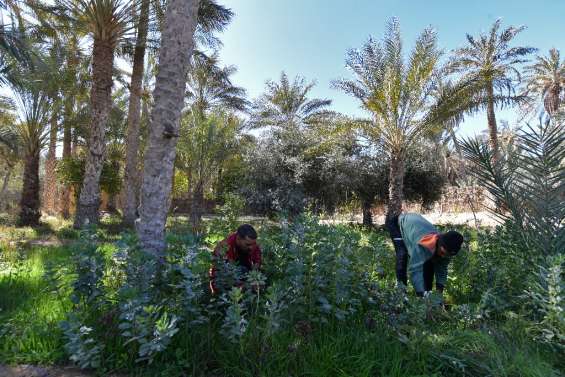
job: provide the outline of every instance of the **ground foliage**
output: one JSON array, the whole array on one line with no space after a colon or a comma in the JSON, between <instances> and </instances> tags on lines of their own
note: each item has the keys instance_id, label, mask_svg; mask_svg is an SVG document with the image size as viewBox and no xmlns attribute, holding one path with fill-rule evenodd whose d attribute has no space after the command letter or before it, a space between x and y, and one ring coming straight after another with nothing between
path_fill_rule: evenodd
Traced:
<instances>
[{"instance_id":1,"label":"ground foliage","mask_svg":"<svg viewBox=\"0 0 565 377\"><path fill-rule=\"evenodd\" d=\"M264 254L263 272L242 277L235 265L218 263L218 295L211 295L208 288L208 269L212 261L210 248L237 220L238 198L227 199L220 218L208 224L208 232L198 237L188 234L178 222L171 229L167 259L162 263L138 249L135 237L128 233L116 234L111 223L81 232L56 230L55 235L79 237L61 246L24 245L11 241L37 238L54 231L48 228L39 233L25 228L4 227L2 247L0 354L2 363L65 363L70 361L103 374L114 369L138 375L220 375L241 376L262 375L378 375L559 376L562 369L563 333L562 258L548 259L544 266L524 269L526 248L502 226L495 231L461 228L469 242L452 267L444 306L437 295L423 301L394 287L393 252L384 233L346 225L322 225L315 217L304 216L257 225Z\"/></svg>"}]
</instances>

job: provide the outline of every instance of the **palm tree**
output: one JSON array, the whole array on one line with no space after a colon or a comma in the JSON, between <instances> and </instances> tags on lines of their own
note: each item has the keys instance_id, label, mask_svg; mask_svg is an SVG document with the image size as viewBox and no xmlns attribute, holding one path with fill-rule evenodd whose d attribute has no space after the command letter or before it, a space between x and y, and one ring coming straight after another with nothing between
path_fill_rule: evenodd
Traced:
<instances>
[{"instance_id":1,"label":"palm tree","mask_svg":"<svg viewBox=\"0 0 565 377\"><path fill-rule=\"evenodd\" d=\"M135 50L134 50L132 74L130 85L130 94L128 112L128 126L126 144L126 162L124 186L125 193L124 216L124 223L130 226L132 226L136 218L137 202L137 189L139 185L138 158L140 130L141 116L141 100L143 80L145 54L149 22L150 0L141 0L140 16L138 22Z\"/></svg>"},{"instance_id":2,"label":"palm tree","mask_svg":"<svg viewBox=\"0 0 565 377\"><path fill-rule=\"evenodd\" d=\"M148 145L144 155L143 172L139 209L140 217L137 223L137 231L141 246L146 250L161 256L165 249L165 227L172 184L172 180L178 135L178 129L180 121L186 84L186 75L190 65L190 60L194 47L194 33L197 26L197 14L199 7L199 0L169 0L167 7L161 42L158 72L153 95L155 102L152 112Z\"/></svg>"},{"instance_id":3,"label":"palm tree","mask_svg":"<svg viewBox=\"0 0 565 377\"><path fill-rule=\"evenodd\" d=\"M74 226L79 228L86 224L98 222L98 211L100 200L100 187L99 183L105 154L105 130L111 105L111 94L113 83L114 56L116 47L121 38L128 32L132 4L124 0L59 0L64 9L71 12L75 18L77 27L83 27L89 32L93 39L92 60L92 85L90 98L91 108L91 119L88 138L88 152L86 162L85 173L75 216Z\"/></svg>"},{"instance_id":4,"label":"palm tree","mask_svg":"<svg viewBox=\"0 0 565 377\"><path fill-rule=\"evenodd\" d=\"M495 105L502 107L520 103L524 101L526 97L514 94L514 85L521 80L521 75L516 66L527 61L524 57L535 51L535 48L527 47L511 47L510 44L516 35L525 29L525 26L517 27L511 26L501 31L501 20L499 19L492 26L487 34L482 34L477 38L467 34L468 45L457 49L453 51L453 56L448 64L448 71L461 74L461 82L468 94L461 94L456 96L466 96L475 98L466 108L461 108L461 111L470 112L475 112L486 108L491 149L495 150L498 148L497 133L497 126L495 112Z\"/></svg>"},{"instance_id":5,"label":"palm tree","mask_svg":"<svg viewBox=\"0 0 565 377\"><path fill-rule=\"evenodd\" d=\"M128 128L126 146L126 161L124 185L125 193L125 201L123 211L125 225L131 226L135 222L138 203L139 179L138 162L141 113L141 97L144 67L144 60L149 26L150 0L141 0L140 15L138 20L137 33L130 87L130 97L128 113ZM218 46L220 42L214 37L214 33L222 31L231 20L234 13L229 9L217 4L215 0L204 0L200 2L198 13L198 23L195 40L201 44L210 47ZM156 1L154 5L154 12L159 16L160 2ZM158 16L158 20L163 18Z\"/></svg>"},{"instance_id":6,"label":"palm tree","mask_svg":"<svg viewBox=\"0 0 565 377\"><path fill-rule=\"evenodd\" d=\"M236 118L222 114L225 110L246 111L249 105L245 90L233 84L230 77L237 71L234 66L219 67L217 54L208 57L203 54L195 54L191 60L191 65L187 80L187 86L186 99L191 109L183 116L181 126L182 136L179 142L179 157L176 164L188 175L191 201L190 217L193 230L197 231L199 227L204 203L204 188L211 183L212 173L216 171L220 163L230 155L231 146L229 145L230 139L234 139L238 128ZM211 109L219 114L210 114Z\"/></svg>"},{"instance_id":7,"label":"palm tree","mask_svg":"<svg viewBox=\"0 0 565 377\"><path fill-rule=\"evenodd\" d=\"M40 209L40 195L39 173L40 153L48 138L48 122L51 104L47 95L41 91L34 79L32 82L13 86L12 90L17 104L19 121L13 125L13 131L18 137L22 146L24 161L24 173L22 191L20 203L19 225L32 226L38 225L41 214Z\"/></svg>"},{"instance_id":8,"label":"palm tree","mask_svg":"<svg viewBox=\"0 0 565 377\"><path fill-rule=\"evenodd\" d=\"M43 187L42 204L43 211L54 216L57 211L57 188L56 169L57 163L56 154L56 150L58 138L59 123L62 95L63 90L66 85L62 71L64 65L65 53L60 40L54 37L49 48L49 55L43 59L43 63L40 68L43 76L46 92L49 97L52 104L51 109L48 153L45 162L45 171Z\"/></svg>"},{"instance_id":9,"label":"palm tree","mask_svg":"<svg viewBox=\"0 0 565 377\"><path fill-rule=\"evenodd\" d=\"M526 79L527 84L526 88L528 92L532 92L541 95L545 110L552 117L559 109L562 99L562 90L565 85L565 59L561 61L559 50L552 48L549 52L549 56L537 56L534 64L526 67L527 78Z\"/></svg>"},{"instance_id":10,"label":"palm tree","mask_svg":"<svg viewBox=\"0 0 565 377\"><path fill-rule=\"evenodd\" d=\"M254 104L250 124L252 128L272 127L285 129L293 127L300 128L306 125L318 122L331 114L328 108L331 104L331 100L325 99L309 99L308 94L315 85L315 82L306 83L303 77L297 76L291 84L286 74L282 71L279 82L267 81L266 86L266 91Z\"/></svg>"},{"instance_id":11,"label":"palm tree","mask_svg":"<svg viewBox=\"0 0 565 377\"><path fill-rule=\"evenodd\" d=\"M235 117L226 113L211 114L203 118L196 113L189 112L183 118L181 124L181 135L178 146L177 165L187 176L190 193L190 220L193 231L198 233L204 208L204 190L209 187L222 164L236 152L237 134L240 128L240 121Z\"/></svg>"},{"instance_id":12,"label":"palm tree","mask_svg":"<svg viewBox=\"0 0 565 377\"><path fill-rule=\"evenodd\" d=\"M374 119L365 130L368 136L376 143L382 143L390 159L389 177L388 216L397 215L401 212L403 196L403 181L405 166L405 157L408 150L421 137L437 126L439 119L433 115L433 91L440 52L437 47L436 33L430 28L424 30L418 38L407 62L404 61L399 23L393 18L388 24L382 43L370 38L360 50L354 49L347 52L346 65L355 75L356 80L342 79L333 82L333 86L357 98L365 109L372 113Z\"/></svg>"},{"instance_id":13,"label":"palm tree","mask_svg":"<svg viewBox=\"0 0 565 377\"><path fill-rule=\"evenodd\" d=\"M206 116L207 111L213 108L219 108L242 111L247 110L249 103L245 97L246 93L245 89L235 86L232 82L230 77L237 72L234 66L219 67L218 62L218 55L215 54L209 57L202 54L198 54L193 56L189 73L187 79L187 89L186 98L194 115L202 118Z\"/></svg>"}]
</instances>

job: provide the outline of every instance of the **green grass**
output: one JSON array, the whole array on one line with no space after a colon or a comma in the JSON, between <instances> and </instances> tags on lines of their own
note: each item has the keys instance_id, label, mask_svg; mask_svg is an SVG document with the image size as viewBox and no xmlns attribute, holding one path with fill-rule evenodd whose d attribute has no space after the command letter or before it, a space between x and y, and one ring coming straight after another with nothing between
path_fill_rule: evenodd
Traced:
<instances>
[{"instance_id":1,"label":"green grass","mask_svg":"<svg viewBox=\"0 0 565 377\"><path fill-rule=\"evenodd\" d=\"M61 268L68 264L70 252L67 247L34 247L26 250L18 250L4 251L2 256L5 261L0 276L0 361L16 363L52 363L64 360L61 333L58 325L70 308L70 303L67 295L59 295L44 277L47 264L57 268Z\"/></svg>"},{"instance_id":2,"label":"green grass","mask_svg":"<svg viewBox=\"0 0 565 377\"><path fill-rule=\"evenodd\" d=\"M528 325L517 319L491 321L475 327L462 326L455 321L450 321L448 312L441 318L427 321L400 336L386 325L387 318L373 308L352 317L344 322L332 320L325 324L312 322L310 331L303 333L292 323L269 339L252 324L239 343L231 343L220 333L221 319L212 318L211 323L198 327L182 326L167 351L159 355L151 365L136 363L136 350L113 333L114 327L108 327L103 355L103 367L98 371L102 376L109 370L118 370L133 376L277 376L506 376L557 377L563 375L563 361L559 354L532 342L525 330ZM0 229L0 363L17 364L68 364L62 332L59 324L70 310L71 259L77 234L68 223L62 222L43 226L38 229L12 227L5 224ZM359 233L358 246L362 264L372 271L378 271L380 278L393 279L392 252L382 260L376 259L369 246L383 239L383 234L356 229ZM111 241L118 239L121 228L116 220L111 218L96 230L100 243L99 251L108 257L116 250ZM277 229L270 227L261 232L266 244L276 241ZM184 233L189 225L182 219L177 219L170 224L179 233ZM455 305L465 298L466 289L458 288ZM29 241L57 240L60 244L53 246ZM373 322L367 323L367 313L375 314Z\"/></svg>"}]
</instances>

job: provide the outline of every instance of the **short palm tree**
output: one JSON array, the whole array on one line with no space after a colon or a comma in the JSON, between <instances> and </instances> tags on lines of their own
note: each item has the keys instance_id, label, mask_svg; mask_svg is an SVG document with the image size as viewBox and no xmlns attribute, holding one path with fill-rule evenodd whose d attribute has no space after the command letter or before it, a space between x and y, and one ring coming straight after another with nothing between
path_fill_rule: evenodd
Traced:
<instances>
[{"instance_id":1,"label":"short palm tree","mask_svg":"<svg viewBox=\"0 0 565 377\"><path fill-rule=\"evenodd\" d=\"M399 23L395 18L387 24L387 31L381 43L370 38L361 49L349 50L345 63L355 76L355 80L345 79L334 81L333 86L357 98L365 109L372 113L373 118L365 130L375 143L382 143L390 159L389 181L388 216L396 215L401 212L403 196L403 185L405 158L409 148L438 125L440 121L432 112L434 102L433 93L440 54L435 31L429 28L424 30L418 38L408 60L404 61Z\"/></svg>"},{"instance_id":2,"label":"short palm tree","mask_svg":"<svg viewBox=\"0 0 565 377\"><path fill-rule=\"evenodd\" d=\"M266 82L266 92L253 104L253 112L250 121L251 128L273 127L282 128L301 127L318 121L331 114L328 108L331 104L331 100L325 99L309 99L308 94L315 85L315 82L306 83L303 77L297 76L291 84L286 73L282 72L278 82L270 81Z\"/></svg>"},{"instance_id":3,"label":"short palm tree","mask_svg":"<svg viewBox=\"0 0 565 377\"><path fill-rule=\"evenodd\" d=\"M515 84L521 82L521 75L516 65L526 62L525 56L535 51L535 48L527 47L512 47L511 42L517 34L524 30L525 26L517 27L511 26L501 30L501 20L499 19L492 26L487 34L482 34L477 38L467 34L467 46L453 50L453 55L448 65L448 70L461 75L460 79L463 84L465 94L457 95L472 98L467 107L462 107L460 111L471 112L486 109L488 124L490 144L494 151L498 148L497 133L497 126L495 112L495 106L502 107L521 103L526 97L514 93Z\"/></svg>"},{"instance_id":4,"label":"short palm tree","mask_svg":"<svg viewBox=\"0 0 565 377\"><path fill-rule=\"evenodd\" d=\"M527 84L526 88L528 92L533 92L540 95L543 101L545 111L551 116L555 114L559 109L560 105L563 100L562 95L562 91L565 84L565 60L560 60L560 51L554 48L549 51L549 56L537 56L534 64L526 67L526 71L527 75L526 80Z\"/></svg>"},{"instance_id":5,"label":"short palm tree","mask_svg":"<svg viewBox=\"0 0 565 377\"><path fill-rule=\"evenodd\" d=\"M50 115L50 108L51 104L47 95L33 81L25 84L14 85L12 89L18 111L18 121L13 126L13 132L19 139L22 147L24 162L24 171L22 191L20 202L19 224L27 226L33 226L38 225L41 214L40 209L40 189L39 174L40 152L47 142L49 134L48 122Z\"/></svg>"}]
</instances>

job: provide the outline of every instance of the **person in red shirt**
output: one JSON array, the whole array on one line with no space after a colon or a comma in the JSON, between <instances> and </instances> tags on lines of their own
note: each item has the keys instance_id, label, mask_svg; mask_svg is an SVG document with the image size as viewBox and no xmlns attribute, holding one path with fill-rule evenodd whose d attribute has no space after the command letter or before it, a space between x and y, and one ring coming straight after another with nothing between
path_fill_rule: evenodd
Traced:
<instances>
[{"instance_id":1,"label":"person in red shirt","mask_svg":"<svg viewBox=\"0 0 565 377\"><path fill-rule=\"evenodd\" d=\"M227 262L236 264L239 268L241 273L244 274L255 269L260 269L261 265L261 250L257 243L257 234L254 228L248 224L243 224L233 233L223 240L219 242L215 248L213 253L216 260L223 260ZM212 293L216 293L217 289L215 282L217 268L213 265L210 270L210 288Z\"/></svg>"}]
</instances>

